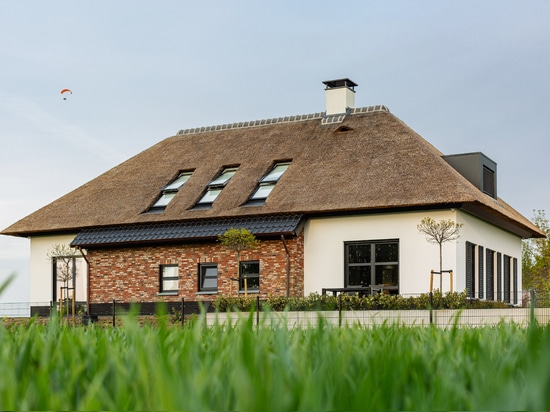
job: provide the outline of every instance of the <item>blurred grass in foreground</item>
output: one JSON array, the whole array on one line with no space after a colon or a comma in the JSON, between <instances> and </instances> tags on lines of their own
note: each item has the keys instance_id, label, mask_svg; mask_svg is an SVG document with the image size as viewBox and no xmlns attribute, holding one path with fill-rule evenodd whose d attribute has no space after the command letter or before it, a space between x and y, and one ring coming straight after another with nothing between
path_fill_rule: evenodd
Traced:
<instances>
[{"instance_id":1,"label":"blurred grass in foreground","mask_svg":"<svg viewBox=\"0 0 550 412\"><path fill-rule=\"evenodd\" d=\"M232 326L206 328L200 318L182 328L160 322L157 326L140 326L130 319L122 328L82 327L64 326L56 319L45 325L31 321L26 325L0 326L0 410L182 410L187 411L224 410L254 411L389 410L550 410L550 328L535 326L521 328L511 324L502 324L496 327L443 329L412 327L337 328L322 322L314 328L289 330L286 326L253 328L253 320Z\"/></svg>"}]
</instances>

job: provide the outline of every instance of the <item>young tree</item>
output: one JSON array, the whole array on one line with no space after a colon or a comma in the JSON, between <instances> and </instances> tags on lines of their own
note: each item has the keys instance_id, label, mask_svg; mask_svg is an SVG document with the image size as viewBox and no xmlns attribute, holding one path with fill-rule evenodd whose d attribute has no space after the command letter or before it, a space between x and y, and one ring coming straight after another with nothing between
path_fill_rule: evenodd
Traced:
<instances>
[{"instance_id":1,"label":"young tree","mask_svg":"<svg viewBox=\"0 0 550 412\"><path fill-rule=\"evenodd\" d=\"M47 253L47 258L56 264L56 268L57 280L63 282L64 287L68 287L70 281L73 277L72 268L72 264L75 257L81 256L81 253L77 250L72 248L65 244L55 244Z\"/></svg>"},{"instance_id":2,"label":"young tree","mask_svg":"<svg viewBox=\"0 0 550 412\"><path fill-rule=\"evenodd\" d=\"M237 229L231 228L221 235L218 235L218 239L224 246L233 251L236 252L238 269L237 270L237 276L240 282L240 255L242 251L249 249L254 248L259 242L251 232L245 228Z\"/></svg>"},{"instance_id":3,"label":"young tree","mask_svg":"<svg viewBox=\"0 0 550 412\"><path fill-rule=\"evenodd\" d=\"M522 252L522 268L523 288L528 289L535 289L538 295L548 296L550 292L550 225L544 210L534 210L535 217L531 221L548 237L524 240Z\"/></svg>"},{"instance_id":4,"label":"young tree","mask_svg":"<svg viewBox=\"0 0 550 412\"><path fill-rule=\"evenodd\" d=\"M460 228L464 225L455 222L452 220L441 220L437 222L433 219L429 217L425 217L417 226L417 229L422 233L426 235L426 239L429 243L438 244L439 248L439 262L440 284L440 293L442 290L442 273L443 269L442 258L442 247L443 243L455 240L459 238L459 234Z\"/></svg>"}]
</instances>

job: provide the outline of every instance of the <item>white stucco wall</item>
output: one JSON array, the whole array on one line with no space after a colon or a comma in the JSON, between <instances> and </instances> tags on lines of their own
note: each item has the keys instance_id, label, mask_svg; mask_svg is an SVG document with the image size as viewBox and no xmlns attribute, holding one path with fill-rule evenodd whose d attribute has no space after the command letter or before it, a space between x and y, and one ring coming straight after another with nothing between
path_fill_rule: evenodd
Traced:
<instances>
[{"instance_id":1,"label":"white stucco wall","mask_svg":"<svg viewBox=\"0 0 550 412\"><path fill-rule=\"evenodd\" d=\"M445 243L443 247L443 270L454 270L453 290L460 291L465 290L465 242L470 241L521 259L521 239L465 213L454 210L429 211L323 218L309 220L304 229L304 291L306 296L313 292L321 293L322 288L344 287L344 241L365 241L391 239L399 239L399 292L404 295L429 292L430 283L430 271L439 269L439 246L427 242L424 235L418 233L417 226L423 218L428 216L436 220L451 219L464 224L460 238L456 241ZM449 291L450 287L448 275L443 275L443 292ZM434 279L434 288L439 288L439 279L436 275Z\"/></svg>"},{"instance_id":2,"label":"white stucco wall","mask_svg":"<svg viewBox=\"0 0 550 412\"><path fill-rule=\"evenodd\" d=\"M31 255L30 262L30 300L31 304L36 305L48 304L52 299L52 265L51 261L47 256L52 247L57 244L64 244L69 245L76 235L75 233L71 235L31 237L30 242ZM80 300L82 296L87 296L85 277L81 276L77 280L77 288L78 292L77 300Z\"/></svg>"}]
</instances>

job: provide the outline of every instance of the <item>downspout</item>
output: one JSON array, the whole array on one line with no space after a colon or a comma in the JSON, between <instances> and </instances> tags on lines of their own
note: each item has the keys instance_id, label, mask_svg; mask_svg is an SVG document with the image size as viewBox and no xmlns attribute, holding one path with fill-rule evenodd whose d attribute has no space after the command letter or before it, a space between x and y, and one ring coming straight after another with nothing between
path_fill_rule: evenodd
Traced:
<instances>
[{"instance_id":1,"label":"downspout","mask_svg":"<svg viewBox=\"0 0 550 412\"><path fill-rule=\"evenodd\" d=\"M290 254L284 235L281 235L281 239L286 253L286 297L288 298L290 295Z\"/></svg>"},{"instance_id":2,"label":"downspout","mask_svg":"<svg viewBox=\"0 0 550 412\"><path fill-rule=\"evenodd\" d=\"M86 262L87 265L86 270L86 312L89 316L90 312L90 304L89 300L90 294L90 281L89 283L90 275L90 265L88 260L82 249L78 246L76 246L76 248L80 253Z\"/></svg>"}]
</instances>

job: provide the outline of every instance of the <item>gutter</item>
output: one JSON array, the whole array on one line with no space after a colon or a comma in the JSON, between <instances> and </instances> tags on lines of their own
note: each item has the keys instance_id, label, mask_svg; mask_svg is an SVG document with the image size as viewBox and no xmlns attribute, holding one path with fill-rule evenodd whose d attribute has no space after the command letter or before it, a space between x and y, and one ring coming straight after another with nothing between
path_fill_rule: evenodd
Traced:
<instances>
[{"instance_id":1,"label":"gutter","mask_svg":"<svg viewBox=\"0 0 550 412\"><path fill-rule=\"evenodd\" d=\"M286 253L286 297L288 298L290 295L290 253L285 239L283 235L281 235L281 239Z\"/></svg>"}]
</instances>

